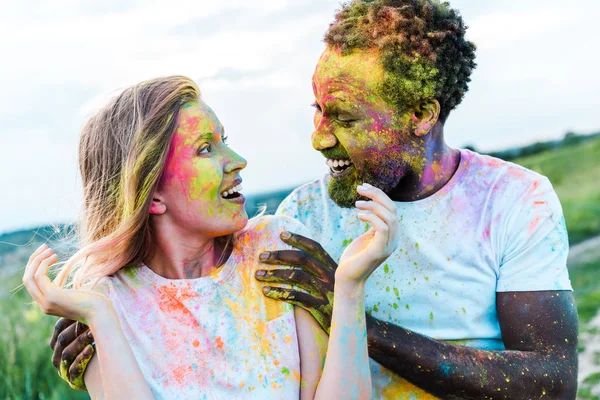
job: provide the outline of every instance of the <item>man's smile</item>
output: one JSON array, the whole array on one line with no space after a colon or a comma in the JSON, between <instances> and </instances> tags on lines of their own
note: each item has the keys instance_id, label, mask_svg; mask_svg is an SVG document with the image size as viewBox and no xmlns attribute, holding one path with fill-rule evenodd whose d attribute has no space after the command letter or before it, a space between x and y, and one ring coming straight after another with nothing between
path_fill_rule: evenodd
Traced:
<instances>
[{"instance_id":1,"label":"man's smile","mask_svg":"<svg viewBox=\"0 0 600 400\"><path fill-rule=\"evenodd\" d=\"M331 173L334 177L338 177L342 175L353 167L353 162L349 159L334 159L326 158L326 164L330 169Z\"/></svg>"}]
</instances>

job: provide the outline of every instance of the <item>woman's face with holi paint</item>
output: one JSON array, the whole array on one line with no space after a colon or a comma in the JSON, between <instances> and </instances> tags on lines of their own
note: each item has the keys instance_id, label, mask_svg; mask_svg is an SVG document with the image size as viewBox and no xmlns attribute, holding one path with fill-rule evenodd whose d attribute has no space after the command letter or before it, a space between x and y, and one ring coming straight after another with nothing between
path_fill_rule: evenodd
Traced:
<instances>
[{"instance_id":1,"label":"woman's face with holi paint","mask_svg":"<svg viewBox=\"0 0 600 400\"><path fill-rule=\"evenodd\" d=\"M359 196L356 192L357 185L365 181L388 193L397 186L401 178L406 175L412 164L419 162L421 150L410 133L410 112L401 114L378 94L378 85L382 82L384 73L376 52L356 51L349 55L342 56L339 50L328 47L322 55L316 67L313 77L313 90L316 98L314 122L315 130L312 135L312 146L326 157L332 178L329 184L329 195L341 207L352 207Z\"/></svg>"},{"instance_id":2,"label":"woman's face with holi paint","mask_svg":"<svg viewBox=\"0 0 600 400\"><path fill-rule=\"evenodd\" d=\"M216 237L226 235L242 229L249 219L244 207L245 197L240 193L242 180L238 173L246 166L247 162L225 144L224 129L214 112L203 101L188 103L181 110L178 117L176 131L173 136L163 175L155 196L163 202L153 202L150 214L161 214L161 218L167 218L180 231L210 237Z\"/></svg>"}]
</instances>

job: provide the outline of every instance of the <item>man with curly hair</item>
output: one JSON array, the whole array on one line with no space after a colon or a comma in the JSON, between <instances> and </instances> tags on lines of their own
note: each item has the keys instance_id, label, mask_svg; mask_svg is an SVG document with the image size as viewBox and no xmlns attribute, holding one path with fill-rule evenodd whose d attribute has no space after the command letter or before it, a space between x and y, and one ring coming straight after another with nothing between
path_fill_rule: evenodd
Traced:
<instances>
[{"instance_id":1,"label":"man with curly hair","mask_svg":"<svg viewBox=\"0 0 600 400\"><path fill-rule=\"evenodd\" d=\"M325 177L296 189L280 206L277 213L298 219L310 230L313 240L288 232L281 238L299 250L261 253L266 264L293 266L257 271L256 279L265 282L264 295L308 309L327 332L330 327L336 263L346 246L370 228L356 217L361 212L380 214L377 205L357 195L356 186L364 182L381 189L395 202L402 231L400 246L369 280L365 289L374 399L486 399L575 398L577 367L577 317L566 267L568 241L561 206L547 178L508 162L448 146L444 140L444 125L452 110L462 101L475 65L475 46L465 39L466 26L458 12L438 0L355 0L344 4L324 36L327 46L316 67L313 78L315 116L312 146L323 154L331 172ZM75 324L61 319L53 336L54 362L75 383L91 354L88 335L75 331Z\"/></svg>"},{"instance_id":2,"label":"man with curly hair","mask_svg":"<svg viewBox=\"0 0 600 400\"><path fill-rule=\"evenodd\" d=\"M399 399L488 399L575 398L577 382L577 316L566 266L568 241L560 203L547 178L516 165L466 150L453 149L444 142L444 123L466 93L475 61L475 46L465 39L466 27L460 15L446 3L433 0L357 0L343 5L325 35L326 46L313 75L315 102L313 147L324 155L331 172L324 178L296 189L278 208L278 213L298 219L308 228L315 242L293 234L283 239L300 250L296 252L271 252L261 255L265 263L290 265L296 268L257 272L259 281L293 284L304 290L265 287L265 295L305 307L328 331L336 261L350 241L369 229L356 215L367 210L378 214L377 205L358 196L356 186L365 182L382 189L396 204L402 232L400 247L369 280L365 289L374 398Z\"/></svg>"}]
</instances>

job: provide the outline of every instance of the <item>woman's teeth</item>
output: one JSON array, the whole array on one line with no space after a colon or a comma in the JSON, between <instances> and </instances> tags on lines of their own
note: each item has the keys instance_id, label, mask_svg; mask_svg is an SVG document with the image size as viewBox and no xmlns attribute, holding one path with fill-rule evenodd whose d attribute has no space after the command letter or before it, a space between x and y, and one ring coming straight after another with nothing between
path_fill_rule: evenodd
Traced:
<instances>
[{"instance_id":1,"label":"woman's teeth","mask_svg":"<svg viewBox=\"0 0 600 400\"><path fill-rule=\"evenodd\" d=\"M349 159L342 159L338 160L328 159L326 161L326 165L327 165L335 172L340 172L344 170L353 164Z\"/></svg>"},{"instance_id":2,"label":"woman's teeth","mask_svg":"<svg viewBox=\"0 0 600 400\"><path fill-rule=\"evenodd\" d=\"M232 188L227 191L222 192L221 195L222 197L226 198L233 195L234 193L239 194L243 189L241 185L241 184Z\"/></svg>"}]
</instances>

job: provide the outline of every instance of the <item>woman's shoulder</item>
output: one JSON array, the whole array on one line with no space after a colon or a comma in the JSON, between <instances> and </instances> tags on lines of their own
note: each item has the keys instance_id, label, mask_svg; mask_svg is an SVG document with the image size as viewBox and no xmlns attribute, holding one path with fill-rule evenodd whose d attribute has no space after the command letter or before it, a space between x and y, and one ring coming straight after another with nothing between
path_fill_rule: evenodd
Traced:
<instances>
[{"instance_id":1,"label":"woman's shoulder","mask_svg":"<svg viewBox=\"0 0 600 400\"><path fill-rule=\"evenodd\" d=\"M240 234L239 239L247 238L254 239L260 239L268 241L275 239L279 239L282 232L286 231L299 234L303 236L309 236L308 230L306 228L303 224L296 220L287 216L277 215L266 215L264 216L256 217L251 219L244 230Z\"/></svg>"},{"instance_id":2,"label":"woman's shoulder","mask_svg":"<svg viewBox=\"0 0 600 400\"><path fill-rule=\"evenodd\" d=\"M114 292L124 288L129 289L141 286L142 280L142 268L137 265L127 265L110 275L91 280L86 286L91 290L98 292L110 297Z\"/></svg>"}]
</instances>

